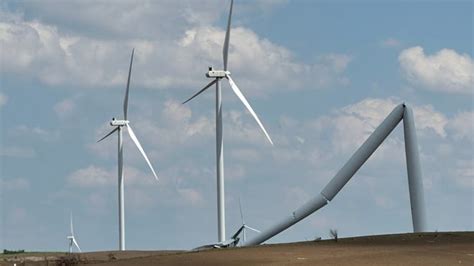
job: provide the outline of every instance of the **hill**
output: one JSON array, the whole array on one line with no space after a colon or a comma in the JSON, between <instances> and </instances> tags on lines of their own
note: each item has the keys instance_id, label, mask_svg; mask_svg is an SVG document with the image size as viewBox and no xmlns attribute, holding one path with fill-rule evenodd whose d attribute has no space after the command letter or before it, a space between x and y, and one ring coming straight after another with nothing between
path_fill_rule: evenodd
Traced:
<instances>
[{"instance_id":1,"label":"hill","mask_svg":"<svg viewBox=\"0 0 474 266\"><path fill-rule=\"evenodd\" d=\"M437 232L435 233L419 233L384 235L344 238L337 241L332 240L312 241L292 243L264 245L253 247L205 250L201 251L115 251L93 252L69 255L62 253L30 253L0 256L0 265L12 265L16 262L18 266L27 261L27 265L73 265L159 265L300 265L474 265L474 232Z\"/></svg>"}]
</instances>

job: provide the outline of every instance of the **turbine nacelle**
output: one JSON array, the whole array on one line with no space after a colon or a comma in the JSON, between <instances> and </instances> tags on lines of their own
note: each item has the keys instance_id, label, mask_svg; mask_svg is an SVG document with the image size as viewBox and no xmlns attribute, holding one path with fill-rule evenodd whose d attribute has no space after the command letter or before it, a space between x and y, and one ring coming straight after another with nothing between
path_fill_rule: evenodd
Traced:
<instances>
[{"instance_id":1,"label":"turbine nacelle","mask_svg":"<svg viewBox=\"0 0 474 266\"><path fill-rule=\"evenodd\" d=\"M130 122L127 120L116 120L114 117L110 123L111 126L117 126L122 127L120 126L125 126Z\"/></svg>"},{"instance_id":2,"label":"turbine nacelle","mask_svg":"<svg viewBox=\"0 0 474 266\"><path fill-rule=\"evenodd\" d=\"M209 67L209 71L206 73L206 77L211 78L224 78L228 75L230 75L230 73L229 71L219 70L215 70L211 67Z\"/></svg>"}]
</instances>

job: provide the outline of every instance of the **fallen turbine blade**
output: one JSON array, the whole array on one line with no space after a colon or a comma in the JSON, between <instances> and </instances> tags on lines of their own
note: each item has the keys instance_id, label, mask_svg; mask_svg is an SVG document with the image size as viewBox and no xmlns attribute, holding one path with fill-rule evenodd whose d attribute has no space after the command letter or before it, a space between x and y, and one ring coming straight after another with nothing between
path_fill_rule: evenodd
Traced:
<instances>
[{"instance_id":1,"label":"fallen turbine blade","mask_svg":"<svg viewBox=\"0 0 474 266\"><path fill-rule=\"evenodd\" d=\"M212 81L202 89L187 100L181 104L184 104L188 102L203 92L217 82L217 79L215 79Z\"/></svg>"},{"instance_id":2,"label":"fallen turbine blade","mask_svg":"<svg viewBox=\"0 0 474 266\"><path fill-rule=\"evenodd\" d=\"M158 181L158 178L156 173L148 158L141 145L129 124L127 124L127 126L128 132L132 140L135 144L142 155L146 161L154 176L157 181Z\"/></svg>"},{"instance_id":3,"label":"fallen turbine blade","mask_svg":"<svg viewBox=\"0 0 474 266\"><path fill-rule=\"evenodd\" d=\"M79 252L83 253L82 252L76 240L74 239L76 238L72 238L72 240L74 244L77 248L79 251Z\"/></svg>"},{"instance_id":4,"label":"fallen turbine blade","mask_svg":"<svg viewBox=\"0 0 474 266\"><path fill-rule=\"evenodd\" d=\"M134 49L132 49L132 52L130 62L128 77L127 82L126 91L123 106L124 115L124 119L127 120L128 106L129 89L130 83L131 74L133 58L134 56Z\"/></svg>"},{"instance_id":5,"label":"fallen turbine blade","mask_svg":"<svg viewBox=\"0 0 474 266\"><path fill-rule=\"evenodd\" d=\"M224 67L224 71L227 71L228 58L228 54L230 35L231 20L232 14L233 4L233 0L231 0L229 15L228 20L227 27L224 44L223 51L223 57Z\"/></svg>"},{"instance_id":6,"label":"fallen turbine blade","mask_svg":"<svg viewBox=\"0 0 474 266\"><path fill-rule=\"evenodd\" d=\"M245 225L246 228L256 232L259 233L260 233L262 232L258 230L249 226Z\"/></svg>"},{"instance_id":7,"label":"fallen turbine blade","mask_svg":"<svg viewBox=\"0 0 474 266\"><path fill-rule=\"evenodd\" d=\"M254 111L248 102L245 97L232 79L230 75L226 75L226 79L227 78L232 89L237 96L242 102L254 118L260 127L271 144L273 145L273 143L269 135L265 129L263 125Z\"/></svg>"},{"instance_id":8,"label":"fallen turbine blade","mask_svg":"<svg viewBox=\"0 0 474 266\"><path fill-rule=\"evenodd\" d=\"M97 141L98 142L102 141L103 140L109 136L114 133L118 130L118 127L117 127L114 129L102 138Z\"/></svg>"}]
</instances>

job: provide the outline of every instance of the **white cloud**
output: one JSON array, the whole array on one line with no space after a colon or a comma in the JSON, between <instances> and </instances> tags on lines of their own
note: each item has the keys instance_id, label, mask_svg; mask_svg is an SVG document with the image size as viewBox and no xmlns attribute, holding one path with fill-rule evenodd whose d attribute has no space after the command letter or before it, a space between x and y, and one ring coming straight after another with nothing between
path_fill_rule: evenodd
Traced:
<instances>
[{"instance_id":1,"label":"white cloud","mask_svg":"<svg viewBox=\"0 0 474 266\"><path fill-rule=\"evenodd\" d=\"M370 135L376 128L400 102L392 98L386 99L380 99L368 98L357 103L342 108L329 117L320 119L319 123L328 124L334 129L333 136L333 144L337 151L346 153L354 150L360 146ZM445 127L448 121L446 117L441 113L435 111L433 107L429 105L413 106L416 127L419 134L423 134L427 131L431 131L442 137L446 137Z\"/></svg>"},{"instance_id":2,"label":"white cloud","mask_svg":"<svg viewBox=\"0 0 474 266\"><path fill-rule=\"evenodd\" d=\"M451 131L452 136L456 139L459 140L468 140L474 143L474 112L470 111L472 112L463 112L456 114L454 118L449 121L448 127Z\"/></svg>"},{"instance_id":3,"label":"white cloud","mask_svg":"<svg viewBox=\"0 0 474 266\"><path fill-rule=\"evenodd\" d=\"M60 25L60 31L93 37L99 37L105 39L132 38L156 38L163 39L169 36L174 37L192 26L207 25L217 22L220 18L227 16L230 1L201 0L161 1L137 0L132 2L126 1L115 2L112 6L108 1L100 1L93 4L78 0L73 0L66 2L59 2L55 0L45 0L40 3L34 1L24 2L13 11L24 14L29 17L33 16L48 24ZM234 2L234 23L238 22L241 16L251 15L255 17L267 13L276 7L286 4L288 0L259 0L251 2L241 1Z\"/></svg>"},{"instance_id":4,"label":"white cloud","mask_svg":"<svg viewBox=\"0 0 474 266\"><path fill-rule=\"evenodd\" d=\"M425 105L421 106L414 106L413 109L415 120L415 124L421 136L424 132L424 130L428 130L432 131L438 135L442 137L446 137L446 133L445 129L448 122L448 118L443 114L437 111L435 111L433 106L429 105Z\"/></svg>"},{"instance_id":5,"label":"white cloud","mask_svg":"<svg viewBox=\"0 0 474 266\"><path fill-rule=\"evenodd\" d=\"M140 135L145 137L152 143L158 146L160 149L165 148L170 148L175 149L177 144L183 144L192 139L194 143L198 142L200 138L210 136L214 134L214 123L209 119L203 116L193 117L190 107L173 100L169 100L164 103L164 107L161 111L159 124L153 122L147 119L143 119L136 122L137 131L139 127Z\"/></svg>"},{"instance_id":6,"label":"white cloud","mask_svg":"<svg viewBox=\"0 0 474 266\"><path fill-rule=\"evenodd\" d=\"M141 116L131 122L134 131L144 148L151 161L158 160L167 154L176 150L176 147L197 146L203 139L214 135L214 124L211 120L204 116L194 116L189 106L180 103L174 100L167 100L156 109L159 110L158 117L151 114L155 111L144 112L146 115ZM99 143L93 142L87 144L87 148L95 154L105 158L116 158L116 142L112 136ZM133 156L140 156L140 163L143 160L125 131L124 145L126 149L133 149L129 154ZM100 139L112 130L108 124L102 124L96 131L96 136L94 140Z\"/></svg>"},{"instance_id":7,"label":"white cloud","mask_svg":"<svg viewBox=\"0 0 474 266\"><path fill-rule=\"evenodd\" d=\"M456 93L469 94L473 93L474 71L474 63L471 57L467 54L459 54L455 51L451 49L443 49L432 55L426 55L422 47L416 46L402 51L399 56L399 63L407 79L412 82L422 85L425 89L450 93Z\"/></svg>"},{"instance_id":8,"label":"white cloud","mask_svg":"<svg viewBox=\"0 0 474 266\"><path fill-rule=\"evenodd\" d=\"M110 172L99 167L93 165L89 166L89 167L77 170L68 176L68 180L72 185L76 185L80 187L90 187L103 186L108 185L112 183L115 176Z\"/></svg>"},{"instance_id":9,"label":"white cloud","mask_svg":"<svg viewBox=\"0 0 474 266\"><path fill-rule=\"evenodd\" d=\"M139 37L121 36L120 41L92 36L82 35L77 32L62 31L57 24L48 24L34 20L24 20L19 16L7 17L0 20L0 45L6 49L2 58L3 71L9 73L22 73L53 86L65 85L90 87L117 86L125 84L129 53L132 47L137 48L133 74L132 84L150 88L170 88L183 87L192 89L200 87L205 83L203 75L209 64L219 69L222 65L222 45L225 33L223 29L200 23L189 23L172 31L167 31L160 35L144 36ZM252 30L242 27L233 27L232 32L229 59L229 66L237 83L249 94L263 94L280 89L324 88L335 83L346 84L350 81L343 75L351 60L350 55L329 53L321 56L312 64L305 64L297 61L289 50L260 37ZM134 18L143 11L141 5L137 5L138 12L114 20L114 27L107 24L103 30L113 30L122 18L126 21ZM187 8L177 4L169 11L180 14ZM161 25L161 21L145 21L151 25ZM117 5L122 8L132 8L127 5ZM138 27L133 23L133 30Z\"/></svg>"},{"instance_id":10,"label":"white cloud","mask_svg":"<svg viewBox=\"0 0 474 266\"><path fill-rule=\"evenodd\" d=\"M4 94L0 92L0 108L5 105L8 101L8 97Z\"/></svg>"}]
</instances>

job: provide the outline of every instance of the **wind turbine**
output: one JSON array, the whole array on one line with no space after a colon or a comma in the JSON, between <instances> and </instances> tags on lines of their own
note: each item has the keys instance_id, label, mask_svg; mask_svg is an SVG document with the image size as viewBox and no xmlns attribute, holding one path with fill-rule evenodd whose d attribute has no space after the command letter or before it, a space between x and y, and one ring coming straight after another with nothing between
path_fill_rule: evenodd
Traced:
<instances>
[{"instance_id":1,"label":"wind turbine","mask_svg":"<svg viewBox=\"0 0 474 266\"><path fill-rule=\"evenodd\" d=\"M242 225L239 229L235 235L239 235L241 231L242 233L242 247L245 243L246 237L246 229L248 229L258 233L262 233L260 231L247 225L245 222L243 213L242 208L241 200L239 196L239 205L240 213L241 217Z\"/></svg>"},{"instance_id":2,"label":"wind turbine","mask_svg":"<svg viewBox=\"0 0 474 266\"><path fill-rule=\"evenodd\" d=\"M213 79L211 82L183 103L184 104L191 100L215 84L216 88L216 140L217 180L217 202L218 224L218 241L221 242L225 241L225 204L224 181L224 169L223 146L222 106L222 100L221 87L218 85L221 79L227 79L232 90L248 110L258 124L270 143L274 145L271 139L260 120L254 111L241 91L231 77L231 74L228 70L228 55L230 35L230 30L233 4L233 0L231 0L230 8L223 50L223 70L214 70L211 66L206 74L206 77Z\"/></svg>"},{"instance_id":3,"label":"wind turbine","mask_svg":"<svg viewBox=\"0 0 474 266\"><path fill-rule=\"evenodd\" d=\"M70 215L70 236L67 236L67 238L69 241L69 253L72 253L73 246L76 246L80 253L81 252L82 252L76 240L74 234L73 223L72 212Z\"/></svg>"},{"instance_id":4,"label":"wind turbine","mask_svg":"<svg viewBox=\"0 0 474 266\"><path fill-rule=\"evenodd\" d=\"M123 154L122 131L122 127L126 127L129 135L132 140L144 158L152 172L156 180L158 181L157 175L154 169L142 147L130 125L130 122L127 120L128 106L129 88L134 52L134 48L132 51L127 82L126 90L123 105L123 110L124 120L116 120L114 117L110 123L111 126L115 127L114 129L98 141L99 142L116 132L118 133L118 188L119 210L119 250L125 250L125 236L124 203L124 186L123 163Z\"/></svg>"}]
</instances>

